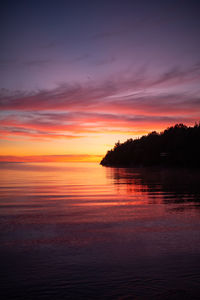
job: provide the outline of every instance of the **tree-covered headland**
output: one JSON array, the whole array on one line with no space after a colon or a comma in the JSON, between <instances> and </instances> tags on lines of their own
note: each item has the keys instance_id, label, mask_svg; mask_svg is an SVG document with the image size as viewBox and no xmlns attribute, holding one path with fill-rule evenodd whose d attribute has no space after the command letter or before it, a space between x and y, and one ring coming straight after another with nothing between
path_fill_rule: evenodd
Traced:
<instances>
[{"instance_id":1,"label":"tree-covered headland","mask_svg":"<svg viewBox=\"0 0 200 300\"><path fill-rule=\"evenodd\" d=\"M152 166L156 165L183 166L200 166L200 122L193 127L189 127L183 124L177 124L174 126L168 128L160 133L154 131L137 139L129 139L123 143L117 142L113 149L107 152L107 153L100 163L102 166Z\"/></svg>"}]
</instances>

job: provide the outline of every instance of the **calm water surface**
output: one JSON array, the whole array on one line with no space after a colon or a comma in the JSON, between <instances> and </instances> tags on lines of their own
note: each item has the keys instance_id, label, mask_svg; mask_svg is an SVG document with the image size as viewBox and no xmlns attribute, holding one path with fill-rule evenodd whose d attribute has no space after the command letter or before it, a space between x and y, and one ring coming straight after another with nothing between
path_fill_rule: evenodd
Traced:
<instances>
[{"instance_id":1,"label":"calm water surface","mask_svg":"<svg viewBox=\"0 0 200 300\"><path fill-rule=\"evenodd\" d=\"M107 168L91 163L37 164L9 163L1 163L0 168L1 173L0 194L0 270L1 299L199 299L200 291L200 174L199 170L170 169L143 169Z\"/></svg>"}]
</instances>

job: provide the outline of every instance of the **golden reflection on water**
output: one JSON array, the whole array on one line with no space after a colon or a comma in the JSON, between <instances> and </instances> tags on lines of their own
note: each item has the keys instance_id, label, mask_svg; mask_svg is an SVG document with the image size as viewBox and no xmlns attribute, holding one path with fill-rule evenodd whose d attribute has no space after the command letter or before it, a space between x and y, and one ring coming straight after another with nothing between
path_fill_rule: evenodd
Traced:
<instances>
[{"instance_id":1,"label":"golden reflection on water","mask_svg":"<svg viewBox=\"0 0 200 300\"><path fill-rule=\"evenodd\" d=\"M6 271L3 272L2 285L5 294L12 293L12 299L27 299L27 295L32 294L37 298L53 294L62 300L63 295L75 300L79 290L79 298L94 299L99 293L99 287L102 292L101 299L106 299L109 294L111 299L119 299L125 297L147 296L147 299L157 299L156 296L172 289L179 290L183 285L186 291L193 291L199 295L200 277L199 253L200 245L199 229L200 225L200 197L199 174L198 170L170 169L144 169L106 168L94 163L72 163L9 164L1 163L0 168L1 173L0 190L0 250L1 266L6 265ZM41 275L43 279L41 287Z\"/></svg>"},{"instance_id":2,"label":"golden reflection on water","mask_svg":"<svg viewBox=\"0 0 200 300\"><path fill-rule=\"evenodd\" d=\"M1 164L1 169L2 179L0 184L2 201L0 203L1 211L2 215L14 216L12 222L33 223L47 224L68 223L104 222L139 219L157 219L167 215L173 212L180 213L184 210L190 208L190 214L196 215L196 210L199 206L199 196L198 183L199 178L196 171L190 173L175 169L171 170L149 169L105 168L93 163L33 163L29 164L23 163L17 164Z\"/></svg>"}]
</instances>

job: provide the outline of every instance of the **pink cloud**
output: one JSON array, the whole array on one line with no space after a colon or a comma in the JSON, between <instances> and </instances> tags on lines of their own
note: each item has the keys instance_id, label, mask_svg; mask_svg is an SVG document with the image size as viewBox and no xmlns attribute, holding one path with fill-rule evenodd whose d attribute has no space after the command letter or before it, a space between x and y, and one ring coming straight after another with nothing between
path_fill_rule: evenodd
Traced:
<instances>
[{"instance_id":1,"label":"pink cloud","mask_svg":"<svg viewBox=\"0 0 200 300\"><path fill-rule=\"evenodd\" d=\"M151 79L145 78L144 74L127 78L122 76L121 78L111 80L100 84L90 84L83 86L78 84L72 85L64 84L53 90L45 90L32 93L21 92L11 93L3 91L0 94L0 107L2 111L0 122L2 127L0 134L3 136L25 136L31 138L79 138L90 133L100 133L118 130L134 130L156 127L154 129L180 122L191 124L198 120L200 108L200 98L198 93L186 93L182 92L180 87L175 94L170 88L173 86L198 81L200 74L200 65L198 64L187 70L174 69L169 71L157 78ZM169 88L169 93L163 92L161 87Z\"/></svg>"}]
</instances>

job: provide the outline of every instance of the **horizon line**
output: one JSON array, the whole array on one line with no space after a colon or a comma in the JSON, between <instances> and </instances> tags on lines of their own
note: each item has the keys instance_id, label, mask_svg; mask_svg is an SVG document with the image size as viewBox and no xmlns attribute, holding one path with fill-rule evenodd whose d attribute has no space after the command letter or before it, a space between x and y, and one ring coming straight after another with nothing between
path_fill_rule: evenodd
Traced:
<instances>
[{"instance_id":1,"label":"horizon line","mask_svg":"<svg viewBox=\"0 0 200 300\"><path fill-rule=\"evenodd\" d=\"M60 155L56 154L54 155L0 155L0 162L11 162L15 163L32 162L99 162L103 156L104 155L100 155L80 154L72 154Z\"/></svg>"}]
</instances>

